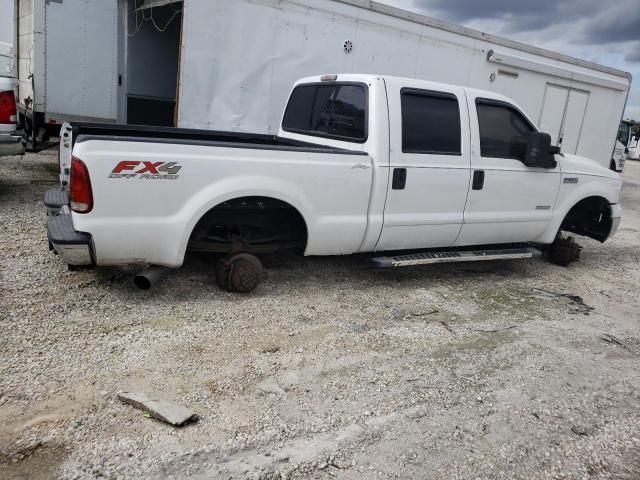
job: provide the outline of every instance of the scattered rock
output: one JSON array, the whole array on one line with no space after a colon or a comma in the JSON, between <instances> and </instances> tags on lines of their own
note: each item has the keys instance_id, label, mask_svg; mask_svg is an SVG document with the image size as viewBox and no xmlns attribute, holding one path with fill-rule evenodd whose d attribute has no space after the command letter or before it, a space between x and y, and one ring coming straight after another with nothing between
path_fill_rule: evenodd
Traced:
<instances>
[{"instance_id":1,"label":"scattered rock","mask_svg":"<svg viewBox=\"0 0 640 480\"><path fill-rule=\"evenodd\" d=\"M513 329L517 327L516 325L511 325L509 326L492 329L474 329L474 331L486 333L494 333L503 331Z\"/></svg>"},{"instance_id":2,"label":"scattered rock","mask_svg":"<svg viewBox=\"0 0 640 480\"><path fill-rule=\"evenodd\" d=\"M276 344L269 344L265 346L261 349L262 354L263 353L275 353L280 351L280 346Z\"/></svg>"},{"instance_id":3,"label":"scattered rock","mask_svg":"<svg viewBox=\"0 0 640 480\"><path fill-rule=\"evenodd\" d=\"M412 316L416 317L420 317L432 315L439 313L439 310L436 309L434 310L423 312L412 312Z\"/></svg>"},{"instance_id":4,"label":"scattered rock","mask_svg":"<svg viewBox=\"0 0 640 480\"><path fill-rule=\"evenodd\" d=\"M571 431L577 435L582 436L587 436L589 431L590 430L586 427L577 425L572 425L571 427Z\"/></svg>"},{"instance_id":5,"label":"scattered rock","mask_svg":"<svg viewBox=\"0 0 640 480\"><path fill-rule=\"evenodd\" d=\"M285 394L285 390L280 387L276 382L269 380L264 380L256 385L256 387L259 393L264 395L268 394L281 395Z\"/></svg>"}]
</instances>

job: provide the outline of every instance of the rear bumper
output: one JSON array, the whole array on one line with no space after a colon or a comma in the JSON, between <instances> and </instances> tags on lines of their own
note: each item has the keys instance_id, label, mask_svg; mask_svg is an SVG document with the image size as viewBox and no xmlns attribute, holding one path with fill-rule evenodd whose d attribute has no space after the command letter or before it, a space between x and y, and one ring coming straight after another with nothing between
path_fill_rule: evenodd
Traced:
<instances>
[{"instance_id":1,"label":"rear bumper","mask_svg":"<svg viewBox=\"0 0 640 480\"><path fill-rule=\"evenodd\" d=\"M90 266L95 265L92 242L92 238L90 234L76 231L73 226L72 217L67 204L51 202L56 197L63 201L68 199L65 194L57 190L50 190L45 196L45 204L48 210L47 225L48 240L50 248L60 257L62 261L70 265L79 266Z\"/></svg>"},{"instance_id":2,"label":"rear bumper","mask_svg":"<svg viewBox=\"0 0 640 480\"><path fill-rule=\"evenodd\" d=\"M25 146L22 137L14 135L4 134L0 134L0 156L19 155L23 155L25 152Z\"/></svg>"},{"instance_id":3,"label":"rear bumper","mask_svg":"<svg viewBox=\"0 0 640 480\"><path fill-rule=\"evenodd\" d=\"M69 198L66 190L62 189L51 189L46 192L44 198L44 203L48 211L48 215L57 215L62 212L66 211L68 213Z\"/></svg>"}]
</instances>

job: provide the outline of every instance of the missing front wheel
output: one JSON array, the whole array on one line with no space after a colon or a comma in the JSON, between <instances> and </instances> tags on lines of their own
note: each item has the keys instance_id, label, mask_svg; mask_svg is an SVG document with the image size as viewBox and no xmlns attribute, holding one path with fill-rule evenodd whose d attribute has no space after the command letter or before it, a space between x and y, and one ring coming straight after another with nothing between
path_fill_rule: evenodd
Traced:
<instances>
[{"instance_id":1,"label":"missing front wheel","mask_svg":"<svg viewBox=\"0 0 640 480\"><path fill-rule=\"evenodd\" d=\"M582 248L581 246L576 243L573 237L569 237L565 238L560 235L558 235L554 242L548 247L547 252L548 257L552 263L563 266L567 266L572 263L579 260Z\"/></svg>"}]
</instances>

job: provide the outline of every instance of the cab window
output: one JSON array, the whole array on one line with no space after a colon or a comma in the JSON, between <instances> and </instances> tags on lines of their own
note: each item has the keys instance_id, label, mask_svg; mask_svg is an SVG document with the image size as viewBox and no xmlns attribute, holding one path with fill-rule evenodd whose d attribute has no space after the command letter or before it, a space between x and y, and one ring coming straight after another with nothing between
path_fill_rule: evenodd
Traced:
<instances>
[{"instance_id":1,"label":"cab window","mask_svg":"<svg viewBox=\"0 0 640 480\"><path fill-rule=\"evenodd\" d=\"M367 138L367 87L363 84L330 83L332 84L307 84L296 87L293 91L286 109L283 121L283 130L290 132L360 143L364 143Z\"/></svg>"},{"instance_id":2,"label":"cab window","mask_svg":"<svg viewBox=\"0 0 640 480\"><path fill-rule=\"evenodd\" d=\"M461 131L460 112L457 98L454 94L410 89L402 89L401 94L402 122L402 153L453 155L461 155Z\"/></svg>"},{"instance_id":3,"label":"cab window","mask_svg":"<svg viewBox=\"0 0 640 480\"><path fill-rule=\"evenodd\" d=\"M523 161L525 157L528 135L535 130L529 121L513 106L503 102L485 99L477 99L476 103L479 125L481 156L493 158L510 158Z\"/></svg>"}]
</instances>

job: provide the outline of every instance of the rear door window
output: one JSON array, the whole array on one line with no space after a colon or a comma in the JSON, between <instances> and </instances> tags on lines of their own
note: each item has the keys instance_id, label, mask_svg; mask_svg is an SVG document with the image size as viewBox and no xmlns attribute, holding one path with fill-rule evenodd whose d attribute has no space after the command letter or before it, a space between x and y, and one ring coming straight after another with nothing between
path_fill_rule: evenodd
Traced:
<instances>
[{"instance_id":1,"label":"rear door window","mask_svg":"<svg viewBox=\"0 0 640 480\"><path fill-rule=\"evenodd\" d=\"M367 138L367 87L362 84L345 84L309 84L296 87L292 93L284 115L283 124L283 130L290 132L360 143L364 143Z\"/></svg>"},{"instance_id":2,"label":"rear door window","mask_svg":"<svg viewBox=\"0 0 640 480\"><path fill-rule=\"evenodd\" d=\"M446 93L404 89L401 93L402 123L402 153L453 155L461 155L461 129L459 105L456 95Z\"/></svg>"}]
</instances>

